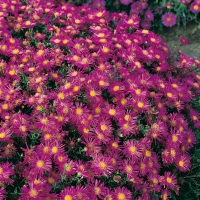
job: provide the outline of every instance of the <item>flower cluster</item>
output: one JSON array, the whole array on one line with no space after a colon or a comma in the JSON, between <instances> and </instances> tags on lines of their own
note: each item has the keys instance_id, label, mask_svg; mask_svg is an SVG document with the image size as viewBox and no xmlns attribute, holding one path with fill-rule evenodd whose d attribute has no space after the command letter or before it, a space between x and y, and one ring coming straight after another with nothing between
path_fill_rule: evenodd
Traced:
<instances>
[{"instance_id":1,"label":"flower cluster","mask_svg":"<svg viewBox=\"0 0 200 200\"><path fill-rule=\"evenodd\" d=\"M119 14L115 13L111 14L102 8L95 10L86 5L78 7L65 3L58 5L53 1L27 0L27 4L14 0L1 2L0 19L0 132L0 154L2 159L0 165L0 198L15 199L12 195L17 193L19 199L62 199L66 200L89 199L113 199L117 200L161 198L167 200L172 190L178 194L179 184L176 176L177 172L188 172L191 166L189 152L196 142L195 136L189 124L196 128L200 128L200 114L192 107L191 102L200 92L200 76L195 72L200 66L200 62L181 53L178 57L172 56L166 43L154 33L145 29L139 29L140 19L134 12L130 17L123 13Z\"/></svg>"},{"instance_id":2,"label":"flower cluster","mask_svg":"<svg viewBox=\"0 0 200 200\"><path fill-rule=\"evenodd\" d=\"M108 8L108 10L120 12L125 11L131 15L134 14L140 15L142 20L140 24L142 28L147 29L154 28L160 26L161 24L167 27L171 27L177 24L179 25L181 24L186 25L186 23L197 18L197 15L200 11L200 0L173 0L169 1L163 0L159 1L137 0L90 0L88 3L94 8ZM113 5L115 8L114 10Z\"/></svg>"}]
</instances>

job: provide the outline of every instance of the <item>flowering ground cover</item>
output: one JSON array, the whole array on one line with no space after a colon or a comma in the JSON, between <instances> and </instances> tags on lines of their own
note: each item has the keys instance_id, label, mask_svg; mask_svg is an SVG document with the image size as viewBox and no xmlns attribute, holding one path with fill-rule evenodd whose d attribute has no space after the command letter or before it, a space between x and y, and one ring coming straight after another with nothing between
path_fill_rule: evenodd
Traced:
<instances>
[{"instance_id":1,"label":"flowering ground cover","mask_svg":"<svg viewBox=\"0 0 200 200\"><path fill-rule=\"evenodd\" d=\"M177 25L186 27L186 24L191 21L197 21L199 24L200 0L157 0L153 1L143 0L68 0L69 3L73 3L77 5L80 5L84 3L88 3L92 8L104 8L112 12L125 12L131 15L136 14L140 16L141 18L140 24L142 28L147 29L162 30L163 26L170 27ZM62 0L58 1L62 3Z\"/></svg>"},{"instance_id":2,"label":"flowering ground cover","mask_svg":"<svg viewBox=\"0 0 200 200\"><path fill-rule=\"evenodd\" d=\"M0 8L0 140L0 199L43 200L76 200L81 199L130 200L161 199L166 200L172 198L192 197L199 198L199 155L200 101L199 97L200 89L199 61L182 53L172 55L167 44L154 32L140 28L140 17L135 14L129 16L124 13L110 13L103 9L94 9L87 5L79 7L65 3L59 4L53 1L21 1L1 1Z\"/></svg>"}]
</instances>

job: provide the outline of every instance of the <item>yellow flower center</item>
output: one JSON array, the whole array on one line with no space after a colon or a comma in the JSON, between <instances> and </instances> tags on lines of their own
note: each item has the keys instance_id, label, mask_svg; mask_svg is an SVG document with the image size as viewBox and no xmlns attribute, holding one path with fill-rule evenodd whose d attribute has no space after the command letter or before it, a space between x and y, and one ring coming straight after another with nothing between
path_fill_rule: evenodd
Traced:
<instances>
[{"instance_id":1,"label":"yellow flower center","mask_svg":"<svg viewBox=\"0 0 200 200\"><path fill-rule=\"evenodd\" d=\"M55 153L54 154L58 152L58 148L55 146L54 146L51 151L53 152L51 153Z\"/></svg>"},{"instance_id":2,"label":"yellow flower center","mask_svg":"<svg viewBox=\"0 0 200 200\"><path fill-rule=\"evenodd\" d=\"M183 161L179 161L179 166L183 167L184 166L184 162Z\"/></svg>"},{"instance_id":3,"label":"yellow flower center","mask_svg":"<svg viewBox=\"0 0 200 200\"><path fill-rule=\"evenodd\" d=\"M105 82L101 80L100 82L99 80L99 85L102 86L104 86Z\"/></svg>"},{"instance_id":4,"label":"yellow flower center","mask_svg":"<svg viewBox=\"0 0 200 200\"><path fill-rule=\"evenodd\" d=\"M178 137L175 135L172 136L172 141L175 142L179 141L178 140Z\"/></svg>"},{"instance_id":5,"label":"yellow flower center","mask_svg":"<svg viewBox=\"0 0 200 200\"><path fill-rule=\"evenodd\" d=\"M129 149L131 153L135 153L136 151L136 147L135 146L131 146Z\"/></svg>"},{"instance_id":6,"label":"yellow flower center","mask_svg":"<svg viewBox=\"0 0 200 200\"><path fill-rule=\"evenodd\" d=\"M99 195L101 191L99 187L95 187L94 190L96 195Z\"/></svg>"},{"instance_id":7,"label":"yellow flower center","mask_svg":"<svg viewBox=\"0 0 200 200\"><path fill-rule=\"evenodd\" d=\"M1 133L0 134L0 139L5 138L6 134L3 132Z\"/></svg>"},{"instance_id":8,"label":"yellow flower center","mask_svg":"<svg viewBox=\"0 0 200 200\"><path fill-rule=\"evenodd\" d=\"M173 95L172 93L167 93L167 97L171 98Z\"/></svg>"},{"instance_id":9,"label":"yellow flower center","mask_svg":"<svg viewBox=\"0 0 200 200\"><path fill-rule=\"evenodd\" d=\"M109 48L107 47L105 47L101 50L105 53L108 53L109 52Z\"/></svg>"},{"instance_id":10,"label":"yellow flower center","mask_svg":"<svg viewBox=\"0 0 200 200\"><path fill-rule=\"evenodd\" d=\"M15 75L15 70L10 70L9 73L11 75Z\"/></svg>"},{"instance_id":11,"label":"yellow flower center","mask_svg":"<svg viewBox=\"0 0 200 200\"><path fill-rule=\"evenodd\" d=\"M83 110L81 108L77 108L76 110L76 114L80 116L81 115L83 114Z\"/></svg>"},{"instance_id":12,"label":"yellow flower center","mask_svg":"<svg viewBox=\"0 0 200 200\"><path fill-rule=\"evenodd\" d=\"M95 95L96 97L96 93L93 89L91 92L90 90L90 96L94 97Z\"/></svg>"},{"instance_id":13,"label":"yellow flower center","mask_svg":"<svg viewBox=\"0 0 200 200\"><path fill-rule=\"evenodd\" d=\"M144 103L142 102L138 102L138 104L137 104L139 108L143 108L144 107Z\"/></svg>"},{"instance_id":14,"label":"yellow flower center","mask_svg":"<svg viewBox=\"0 0 200 200\"><path fill-rule=\"evenodd\" d=\"M120 89L119 86L114 86L113 89L115 92L119 90Z\"/></svg>"},{"instance_id":15,"label":"yellow flower center","mask_svg":"<svg viewBox=\"0 0 200 200\"><path fill-rule=\"evenodd\" d=\"M172 20L169 16L166 20L167 22L171 22Z\"/></svg>"},{"instance_id":16,"label":"yellow flower center","mask_svg":"<svg viewBox=\"0 0 200 200\"><path fill-rule=\"evenodd\" d=\"M107 130L107 126L105 125L101 125L101 130L103 131Z\"/></svg>"},{"instance_id":17,"label":"yellow flower center","mask_svg":"<svg viewBox=\"0 0 200 200\"><path fill-rule=\"evenodd\" d=\"M95 112L96 114L100 114L101 112L101 110L98 106L96 109L95 107Z\"/></svg>"},{"instance_id":18,"label":"yellow flower center","mask_svg":"<svg viewBox=\"0 0 200 200\"><path fill-rule=\"evenodd\" d=\"M104 170L107 168L107 164L106 163L102 161L102 162L99 163L100 168Z\"/></svg>"},{"instance_id":19,"label":"yellow flower center","mask_svg":"<svg viewBox=\"0 0 200 200\"><path fill-rule=\"evenodd\" d=\"M125 200L126 198L124 194L125 193L118 193L118 200Z\"/></svg>"},{"instance_id":20,"label":"yellow flower center","mask_svg":"<svg viewBox=\"0 0 200 200\"><path fill-rule=\"evenodd\" d=\"M72 200L72 199L71 195L66 195L64 198L64 200Z\"/></svg>"},{"instance_id":21,"label":"yellow flower center","mask_svg":"<svg viewBox=\"0 0 200 200\"><path fill-rule=\"evenodd\" d=\"M170 177L166 177L168 178L166 179L167 183L172 183L172 179Z\"/></svg>"},{"instance_id":22,"label":"yellow flower center","mask_svg":"<svg viewBox=\"0 0 200 200\"><path fill-rule=\"evenodd\" d=\"M4 168L0 167L0 174L3 174L3 169Z\"/></svg>"},{"instance_id":23,"label":"yellow flower center","mask_svg":"<svg viewBox=\"0 0 200 200\"><path fill-rule=\"evenodd\" d=\"M194 5L193 9L196 10L200 9L199 8L199 6L198 5Z\"/></svg>"},{"instance_id":24,"label":"yellow flower center","mask_svg":"<svg viewBox=\"0 0 200 200\"><path fill-rule=\"evenodd\" d=\"M127 173L131 173L132 171L132 167L129 165L126 166L126 171Z\"/></svg>"},{"instance_id":25,"label":"yellow flower center","mask_svg":"<svg viewBox=\"0 0 200 200\"><path fill-rule=\"evenodd\" d=\"M42 160L38 160L40 161L37 161L37 167L39 168L43 168L44 166L44 162Z\"/></svg>"},{"instance_id":26,"label":"yellow flower center","mask_svg":"<svg viewBox=\"0 0 200 200\"><path fill-rule=\"evenodd\" d=\"M34 197L33 198L37 196L38 194L38 193L35 189L31 189L29 192L30 197Z\"/></svg>"},{"instance_id":27,"label":"yellow flower center","mask_svg":"<svg viewBox=\"0 0 200 200\"><path fill-rule=\"evenodd\" d=\"M114 109L110 109L109 112L110 115L114 116L116 114L116 110Z\"/></svg>"},{"instance_id":28,"label":"yellow flower center","mask_svg":"<svg viewBox=\"0 0 200 200\"><path fill-rule=\"evenodd\" d=\"M64 99L65 97L64 93L58 93L58 98L60 99Z\"/></svg>"}]
</instances>

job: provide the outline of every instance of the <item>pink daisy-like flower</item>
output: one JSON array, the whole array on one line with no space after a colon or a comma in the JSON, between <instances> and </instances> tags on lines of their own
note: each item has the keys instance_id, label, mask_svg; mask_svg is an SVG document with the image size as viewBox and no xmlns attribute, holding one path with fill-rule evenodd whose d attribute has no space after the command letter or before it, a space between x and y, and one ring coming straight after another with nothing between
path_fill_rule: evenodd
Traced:
<instances>
[{"instance_id":1,"label":"pink daisy-like flower","mask_svg":"<svg viewBox=\"0 0 200 200\"><path fill-rule=\"evenodd\" d=\"M65 189L61 191L60 196L61 199L64 200L76 200L77 199L76 196L76 191L74 187L66 187Z\"/></svg>"},{"instance_id":2,"label":"pink daisy-like flower","mask_svg":"<svg viewBox=\"0 0 200 200\"><path fill-rule=\"evenodd\" d=\"M136 134L135 130L134 129L136 126L136 122L132 119L128 121L125 120L120 118L119 121L118 125L120 126L119 132L123 135L121 136L126 136L132 134Z\"/></svg>"},{"instance_id":3,"label":"pink daisy-like flower","mask_svg":"<svg viewBox=\"0 0 200 200\"><path fill-rule=\"evenodd\" d=\"M32 181L29 185L29 187L25 186L22 187L22 194L21 199L24 200L28 199L31 200L36 200L34 199L42 200L43 198L42 192L41 192L43 188L41 184L34 184Z\"/></svg>"},{"instance_id":4,"label":"pink daisy-like flower","mask_svg":"<svg viewBox=\"0 0 200 200\"><path fill-rule=\"evenodd\" d=\"M191 157L187 155L182 155L178 157L176 161L176 165L178 169L182 172L185 172L190 171L190 167L191 167L190 163Z\"/></svg>"},{"instance_id":5,"label":"pink daisy-like flower","mask_svg":"<svg viewBox=\"0 0 200 200\"><path fill-rule=\"evenodd\" d=\"M117 200L131 200L132 199L132 195L130 191L126 188L125 187L119 188L121 187L117 187L114 191L114 199Z\"/></svg>"},{"instance_id":6,"label":"pink daisy-like flower","mask_svg":"<svg viewBox=\"0 0 200 200\"><path fill-rule=\"evenodd\" d=\"M176 15L172 13L165 13L164 15L163 13L162 19L162 23L167 27L171 27L175 25L176 23Z\"/></svg>"},{"instance_id":7,"label":"pink daisy-like flower","mask_svg":"<svg viewBox=\"0 0 200 200\"><path fill-rule=\"evenodd\" d=\"M168 187L170 189L174 189L176 187L177 183L176 176L171 174L171 172L165 172L163 177L162 178L162 182L161 180L162 185L164 185Z\"/></svg>"},{"instance_id":8,"label":"pink daisy-like flower","mask_svg":"<svg viewBox=\"0 0 200 200\"><path fill-rule=\"evenodd\" d=\"M104 183L101 183L99 180L93 179L94 180L90 183L89 183L87 187L88 195L90 198L91 199L97 199L97 197L102 198L105 194L107 189L104 185Z\"/></svg>"},{"instance_id":9,"label":"pink daisy-like flower","mask_svg":"<svg viewBox=\"0 0 200 200\"><path fill-rule=\"evenodd\" d=\"M127 140L123 146L123 152L125 156L126 154L127 158L131 157L132 159L136 159L141 157L142 155L142 148L139 143L138 145L135 140Z\"/></svg>"},{"instance_id":10,"label":"pink daisy-like flower","mask_svg":"<svg viewBox=\"0 0 200 200\"><path fill-rule=\"evenodd\" d=\"M154 19L154 15L152 11L151 10L147 10L145 14L145 19L151 21L155 20Z\"/></svg>"},{"instance_id":11,"label":"pink daisy-like flower","mask_svg":"<svg viewBox=\"0 0 200 200\"><path fill-rule=\"evenodd\" d=\"M0 182L12 184L11 183L14 181L8 177L14 174L14 170L11 166L11 163L5 162L7 163L1 164L0 165Z\"/></svg>"},{"instance_id":12,"label":"pink daisy-like flower","mask_svg":"<svg viewBox=\"0 0 200 200\"><path fill-rule=\"evenodd\" d=\"M43 175L45 171L51 171L49 170L53 167L51 165L52 163L50 159L50 157L42 155L38 155L37 157L35 154L35 156L31 162L30 165L34 168L31 171L36 174Z\"/></svg>"},{"instance_id":13,"label":"pink daisy-like flower","mask_svg":"<svg viewBox=\"0 0 200 200\"><path fill-rule=\"evenodd\" d=\"M144 9L141 2L137 1L133 3L132 2L130 13L133 14L138 14L136 15L141 14L142 14Z\"/></svg>"},{"instance_id":14,"label":"pink daisy-like flower","mask_svg":"<svg viewBox=\"0 0 200 200\"><path fill-rule=\"evenodd\" d=\"M113 168L111 164L110 157L102 156L104 155L97 154L93 159L93 161L91 161L92 168L96 171L95 172L98 176L101 175L107 176L112 173Z\"/></svg>"},{"instance_id":15,"label":"pink daisy-like flower","mask_svg":"<svg viewBox=\"0 0 200 200\"><path fill-rule=\"evenodd\" d=\"M165 190L162 190L162 192L161 196L162 200L169 200L171 196L170 193L171 192L167 189L163 189Z\"/></svg>"},{"instance_id":16,"label":"pink daisy-like flower","mask_svg":"<svg viewBox=\"0 0 200 200\"><path fill-rule=\"evenodd\" d=\"M120 1L123 5L127 5L131 3L133 1L131 0L120 0Z\"/></svg>"},{"instance_id":17,"label":"pink daisy-like flower","mask_svg":"<svg viewBox=\"0 0 200 200\"><path fill-rule=\"evenodd\" d=\"M200 12L200 4L199 4L195 2L194 2L192 3L191 3L190 7L190 11L194 13Z\"/></svg>"}]
</instances>

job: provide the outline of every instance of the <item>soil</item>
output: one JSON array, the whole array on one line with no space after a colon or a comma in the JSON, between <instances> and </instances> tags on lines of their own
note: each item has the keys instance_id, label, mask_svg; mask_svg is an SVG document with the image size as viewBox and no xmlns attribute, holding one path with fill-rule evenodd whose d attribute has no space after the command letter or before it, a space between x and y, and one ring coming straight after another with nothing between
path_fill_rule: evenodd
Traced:
<instances>
[{"instance_id":1,"label":"soil","mask_svg":"<svg viewBox=\"0 0 200 200\"><path fill-rule=\"evenodd\" d=\"M188 24L186 28L177 26L170 28L166 29L158 34L169 46L172 51L175 50L180 50L185 54L189 56L197 59L200 60L200 24L199 24L192 22ZM179 36L181 36L188 39L188 45L185 46L181 44L181 43L179 40Z\"/></svg>"}]
</instances>

